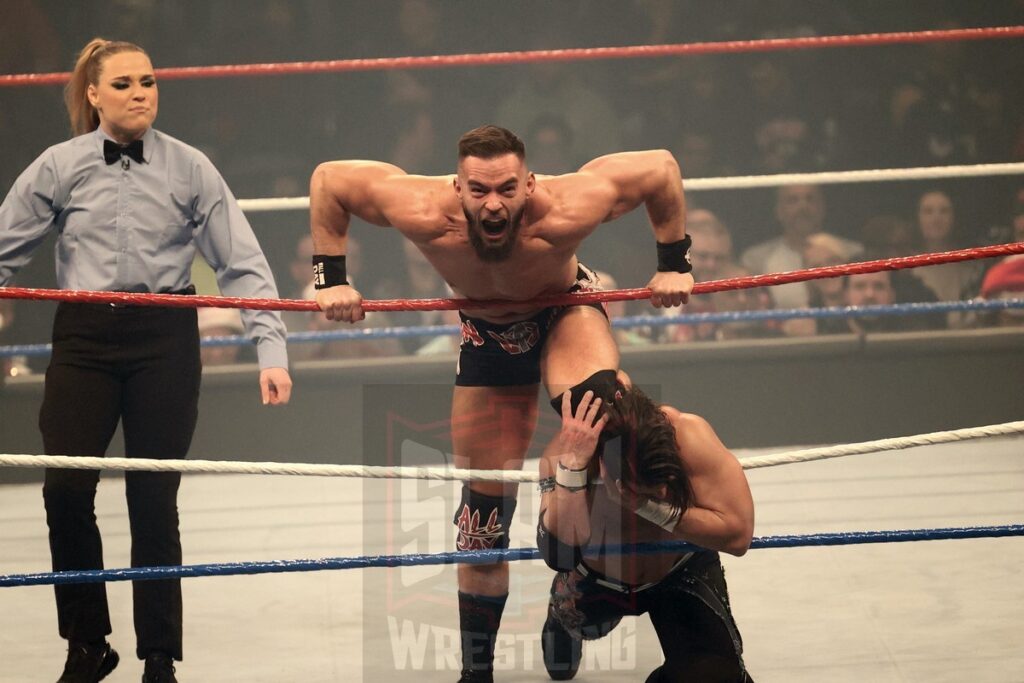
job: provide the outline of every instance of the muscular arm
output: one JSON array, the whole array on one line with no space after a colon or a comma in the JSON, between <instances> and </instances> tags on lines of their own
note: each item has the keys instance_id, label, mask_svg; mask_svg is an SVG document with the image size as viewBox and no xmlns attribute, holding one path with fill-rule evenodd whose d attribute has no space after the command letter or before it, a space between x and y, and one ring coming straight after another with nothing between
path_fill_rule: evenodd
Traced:
<instances>
[{"instance_id":1,"label":"muscular arm","mask_svg":"<svg viewBox=\"0 0 1024 683\"><path fill-rule=\"evenodd\" d=\"M600 157L588 163L580 169L579 174L596 176L608 181L611 188L609 212L603 220L610 221L638 207L641 203L645 204L657 241L661 243L674 242L685 238L685 212L686 208L680 168L672 154L664 150L617 153Z\"/></svg>"},{"instance_id":2,"label":"muscular arm","mask_svg":"<svg viewBox=\"0 0 1024 683\"><path fill-rule=\"evenodd\" d=\"M571 391L566 391L562 396L562 412L563 420L561 432L547 446L540 460L540 475L542 479L555 476L559 464L571 470L589 469L591 478L596 475L596 464L593 460L599 436L607 420L606 416L597 417L602 399L594 397L593 392L588 390L583 395L573 416L571 404ZM590 517L587 488L573 491L556 484L554 490L542 495L541 512L546 529L563 543L572 546L583 546L590 539Z\"/></svg>"},{"instance_id":3,"label":"muscular arm","mask_svg":"<svg viewBox=\"0 0 1024 683\"><path fill-rule=\"evenodd\" d=\"M590 539L590 515L588 503L588 494L586 490L573 492L556 485L552 491L541 494L540 512L543 516L543 523L546 529L563 543L572 546L584 546ZM560 451L557 438L549 444L540 460L540 479L554 476L559 459Z\"/></svg>"},{"instance_id":4,"label":"muscular arm","mask_svg":"<svg viewBox=\"0 0 1024 683\"><path fill-rule=\"evenodd\" d=\"M602 178L611 190L608 194L609 209L603 220L611 220L645 203L658 245L671 245L685 238L685 218L686 208L679 165L671 154L663 150L614 154L596 159L580 169L579 175ZM647 285L651 290L651 304L656 307L671 307L687 303L694 284L693 276L674 261L683 258L682 244L669 248L669 262L663 269L659 258L659 269Z\"/></svg>"},{"instance_id":5,"label":"muscular arm","mask_svg":"<svg viewBox=\"0 0 1024 683\"><path fill-rule=\"evenodd\" d=\"M676 430L677 445L684 455L684 465L689 475L694 496L693 504L682 516L674 532L677 536L706 548L718 550L739 556L746 552L752 539L754 520L753 502L745 475L739 461L724 446L712 428L704 419L694 415L675 412L670 415Z\"/></svg>"},{"instance_id":6,"label":"muscular arm","mask_svg":"<svg viewBox=\"0 0 1024 683\"><path fill-rule=\"evenodd\" d=\"M384 227L391 226L386 216L388 200L379 190L381 183L390 177L405 175L404 171L388 163L369 161L334 161L320 164L313 173L310 184L310 221L315 253L326 255L340 255L346 253L346 241L350 218L354 215L370 223Z\"/></svg>"}]
</instances>

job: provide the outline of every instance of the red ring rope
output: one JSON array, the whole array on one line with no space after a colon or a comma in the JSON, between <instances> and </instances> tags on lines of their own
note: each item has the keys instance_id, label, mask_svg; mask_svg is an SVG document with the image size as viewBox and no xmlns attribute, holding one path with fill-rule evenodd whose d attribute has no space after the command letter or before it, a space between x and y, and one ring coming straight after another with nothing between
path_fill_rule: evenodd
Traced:
<instances>
[{"instance_id":1,"label":"red ring rope","mask_svg":"<svg viewBox=\"0 0 1024 683\"><path fill-rule=\"evenodd\" d=\"M769 286L855 274L894 270L1024 253L1024 242L1006 244L808 269L772 274L741 277L697 283L691 291L695 294ZM212 296L194 296L6 287L0 289L0 298L57 301L80 303L131 305L154 305L183 308L207 307L289 311L319 311L316 301L307 300L243 298ZM539 307L647 299L652 295L649 288L630 289L555 295L523 301L458 299L364 300L361 308L366 312L448 310L534 306Z\"/></svg>"},{"instance_id":2,"label":"red ring rope","mask_svg":"<svg viewBox=\"0 0 1024 683\"><path fill-rule=\"evenodd\" d=\"M386 58L165 68L154 70L157 76L164 79L212 78L242 76L253 76L468 66L479 66L541 62L663 57L693 54L717 54L885 45L1011 38L1024 37L1024 26L1014 26L809 37L613 47L566 49ZM54 85L66 82L71 74L64 72L51 73L0 75L0 86Z\"/></svg>"}]
</instances>

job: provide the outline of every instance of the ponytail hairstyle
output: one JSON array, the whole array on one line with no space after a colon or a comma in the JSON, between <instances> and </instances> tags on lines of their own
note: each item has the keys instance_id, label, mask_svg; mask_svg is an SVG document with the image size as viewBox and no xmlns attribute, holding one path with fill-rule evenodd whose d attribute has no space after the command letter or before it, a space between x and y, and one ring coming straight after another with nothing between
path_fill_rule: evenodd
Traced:
<instances>
[{"instance_id":1,"label":"ponytail hairstyle","mask_svg":"<svg viewBox=\"0 0 1024 683\"><path fill-rule=\"evenodd\" d=\"M88 99L88 85L97 86L103 63L108 57L119 53L132 51L148 54L140 47L134 43L93 38L82 50L79 54L69 82L65 88L64 97L73 135L77 136L96 130L99 126L99 115Z\"/></svg>"},{"instance_id":2,"label":"ponytail hairstyle","mask_svg":"<svg viewBox=\"0 0 1024 683\"><path fill-rule=\"evenodd\" d=\"M680 460L675 431L664 412L644 393L636 387L625 387L621 383L613 404L606 406L608 421L602 433L603 447L599 452L610 475L628 488L666 486L666 500L684 512L691 504L693 496L689 480Z\"/></svg>"}]
</instances>

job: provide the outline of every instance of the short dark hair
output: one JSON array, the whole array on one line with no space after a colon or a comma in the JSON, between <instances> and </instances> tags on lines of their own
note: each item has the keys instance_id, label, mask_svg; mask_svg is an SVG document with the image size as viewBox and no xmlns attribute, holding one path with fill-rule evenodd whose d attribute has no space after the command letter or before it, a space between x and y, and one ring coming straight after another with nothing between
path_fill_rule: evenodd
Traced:
<instances>
[{"instance_id":1,"label":"short dark hair","mask_svg":"<svg viewBox=\"0 0 1024 683\"><path fill-rule=\"evenodd\" d=\"M617 470L623 484L631 489L638 486L655 487L664 484L667 488L667 501L685 511L690 506L693 496L689 480L681 464L674 428L663 411L646 394L636 387L621 386L614 400L607 408L608 421L602 435L604 442L601 456L605 458L618 458L618 465L605 463L610 472Z\"/></svg>"},{"instance_id":2,"label":"short dark hair","mask_svg":"<svg viewBox=\"0 0 1024 683\"><path fill-rule=\"evenodd\" d=\"M514 154L521 160L525 160L525 145L519 137L507 129L492 125L484 125L469 131L462 135L458 143L458 157L460 161L469 156L488 159L510 153Z\"/></svg>"}]
</instances>

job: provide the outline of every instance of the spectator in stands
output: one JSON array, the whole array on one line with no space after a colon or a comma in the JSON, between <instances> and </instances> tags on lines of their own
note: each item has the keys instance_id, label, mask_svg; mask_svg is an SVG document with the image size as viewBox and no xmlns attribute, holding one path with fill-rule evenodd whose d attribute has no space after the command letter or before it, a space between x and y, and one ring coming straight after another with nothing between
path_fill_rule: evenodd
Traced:
<instances>
[{"instance_id":1,"label":"spectator in stands","mask_svg":"<svg viewBox=\"0 0 1024 683\"><path fill-rule=\"evenodd\" d=\"M889 270L879 272L849 275L844 280L847 304L853 306L893 305L896 299ZM891 331L895 330L899 319L894 316L865 316L863 317L851 317L846 319L850 331L857 333Z\"/></svg>"},{"instance_id":2,"label":"spectator in stands","mask_svg":"<svg viewBox=\"0 0 1024 683\"><path fill-rule=\"evenodd\" d=\"M702 282L722 279L725 269L734 265L732 238L730 231L714 212L706 209L692 208L687 213L687 232L693 240L690 255L695 281ZM662 342L677 343L700 339L708 339L714 336L714 324L706 325L671 325L663 327L655 336ZM715 310L709 295L696 295L692 296L685 313L699 313ZM662 315L673 316L680 314L674 309L663 309Z\"/></svg>"},{"instance_id":3,"label":"spectator in stands","mask_svg":"<svg viewBox=\"0 0 1024 683\"><path fill-rule=\"evenodd\" d=\"M965 246L956 234L956 216L953 201L946 192L939 190L927 190L919 196L916 209L917 238L921 253L936 253L954 250ZM978 288L984 264L978 261L963 261L952 263L915 268L911 273L932 291L938 301L955 301L969 298ZM948 321L951 327L961 327L963 323L963 314L951 313Z\"/></svg>"},{"instance_id":4,"label":"spectator in stands","mask_svg":"<svg viewBox=\"0 0 1024 683\"><path fill-rule=\"evenodd\" d=\"M859 236L865 249L864 258L869 259L887 259L914 255L919 253L918 241L915 236L915 230L911 223L903 218L892 214L879 214L869 218L862 227Z\"/></svg>"},{"instance_id":5,"label":"spectator in stands","mask_svg":"<svg viewBox=\"0 0 1024 683\"><path fill-rule=\"evenodd\" d=\"M864 259L869 260L877 260L913 256L921 253L920 241L915 235L915 229L909 222L898 216L890 214L881 214L872 217L864 224L860 234L865 246ZM936 294L920 278L913 276L914 270L896 271L896 276L892 281L897 302L934 302L939 300Z\"/></svg>"},{"instance_id":6,"label":"spectator in stands","mask_svg":"<svg viewBox=\"0 0 1024 683\"><path fill-rule=\"evenodd\" d=\"M981 298L986 300L1007 299L1024 299L1024 255L1013 255L1004 259L991 268L985 276L981 289ZM1024 326L1024 309L1016 308L1002 310L992 312L979 316L980 324L995 326Z\"/></svg>"},{"instance_id":7,"label":"spectator in stands","mask_svg":"<svg viewBox=\"0 0 1024 683\"><path fill-rule=\"evenodd\" d=\"M807 237L812 234L824 232L826 210L825 199L821 188L816 185L793 185L778 188L776 195L775 217L782 229L780 236L750 247L742 254L741 263L753 274L762 274L798 270L804 267L803 255ZM791 283L771 288L776 307L781 308L803 308L809 304L809 289L805 283ZM851 261L862 254L863 248L859 243L836 237L843 250L843 261Z\"/></svg>"},{"instance_id":8,"label":"spectator in stands","mask_svg":"<svg viewBox=\"0 0 1024 683\"><path fill-rule=\"evenodd\" d=\"M835 236L825 233L814 233L807 238L803 254L804 265L807 269L839 266L845 262L843 258L844 249L842 244ZM781 328L786 336L810 336L821 334L843 333L849 331L846 320L841 318L794 318L781 322ZM846 305L846 297L843 277L814 279L807 282L810 308L840 307Z\"/></svg>"},{"instance_id":9,"label":"spectator in stands","mask_svg":"<svg viewBox=\"0 0 1024 683\"><path fill-rule=\"evenodd\" d=\"M899 301L897 295L897 286L893 283L904 275L897 271L881 271L870 273L851 274L845 278L846 300L849 306L890 305L907 302ZM912 331L934 329L941 329L946 326L944 316L913 314L915 315L887 315L852 317L847 319L849 330L858 334L874 332Z\"/></svg>"},{"instance_id":10,"label":"spectator in stands","mask_svg":"<svg viewBox=\"0 0 1024 683\"><path fill-rule=\"evenodd\" d=\"M732 265L734 260L732 238L731 232L715 213L707 209L693 208L688 211L687 220L687 231L693 240L690 255L695 280L700 281L718 280L723 278L722 270L726 267Z\"/></svg>"},{"instance_id":11,"label":"spectator in stands","mask_svg":"<svg viewBox=\"0 0 1024 683\"><path fill-rule=\"evenodd\" d=\"M771 296L765 287L754 288L734 289L721 291L710 294L712 309L717 312L749 312L773 308ZM758 339L778 337L782 335L782 329L778 321L749 320L714 324L710 335L706 338L718 341L740 339ZM719 271L723 278L737 278L751 276L750 271L740 265L729 264Z\"/></svg>"}]
</instances>

